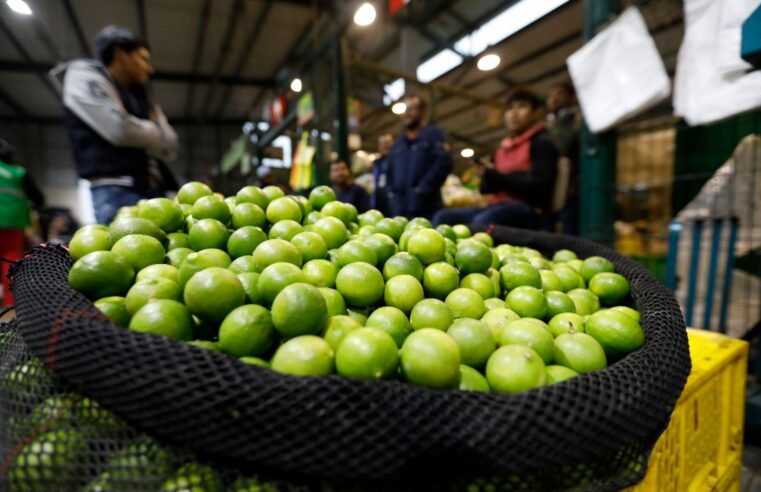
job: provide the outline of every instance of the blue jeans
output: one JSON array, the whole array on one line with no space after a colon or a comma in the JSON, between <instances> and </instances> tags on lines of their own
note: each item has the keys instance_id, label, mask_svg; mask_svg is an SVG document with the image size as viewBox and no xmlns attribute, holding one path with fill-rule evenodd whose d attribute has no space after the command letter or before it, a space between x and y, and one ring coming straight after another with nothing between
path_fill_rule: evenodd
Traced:
<instances>
[{"instance_id":1,"label":"blue jeans","mask_svg":"<svg viewBox=\"0 0 761 492\"><path fill-rule=\"evenodd\" d=\"M540 218L529 205L522 202L514 201L483 207L441 209L433 217L433 225L447 224L452 225L458 224L501 225L529 229L537 229L540 224Z\"/></svg>"},{"instance_id":2,"label":"blue jeans","mask_svg":"<svg viewBox=\"0 0 761 492\"><path fill-rule=\"evenodd\" d=\"M132 206L145 196L130 188L114 185L97 186L91 189L93 206L97 222L100 224L109 224L113 219L120 208L124 206Z\"/></svg>"}]
</instances>

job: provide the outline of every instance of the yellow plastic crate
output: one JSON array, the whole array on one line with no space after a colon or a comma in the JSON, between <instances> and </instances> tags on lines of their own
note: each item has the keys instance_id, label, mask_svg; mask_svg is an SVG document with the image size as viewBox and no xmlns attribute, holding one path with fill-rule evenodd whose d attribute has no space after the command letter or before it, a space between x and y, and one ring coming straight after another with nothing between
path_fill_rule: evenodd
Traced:
<instances>
[{"instance_id":1,"label":"yellow plastic crate","mask_svg":"<svg viewBox=\"0 0 761 492\"><path fill-rule=\"evenodd\" d=\"M683 491L690 492L715 491L740 492L741 464L748 348L748 343L713 332L689 329L688 333L692 363L692 371L673 413L669 427L660 437L651 455L646 476L639 484L625 490L629 492Z\"/></svg>"}]
</instances>

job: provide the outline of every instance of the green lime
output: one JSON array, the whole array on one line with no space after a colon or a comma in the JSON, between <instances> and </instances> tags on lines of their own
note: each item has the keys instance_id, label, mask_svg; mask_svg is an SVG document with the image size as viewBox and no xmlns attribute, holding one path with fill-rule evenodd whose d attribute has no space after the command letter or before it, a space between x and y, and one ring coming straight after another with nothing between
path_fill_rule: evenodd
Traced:
<instances>
[{"instance_id":1,"label":"green lime","mask_svg":"<svg viewBox=\"0 0 761 492\"><path fill-rule=\"evenodd\" d=\"M493 297L502 297L501 277L498 270L494 268L489 268L491 269L487 270L486 276L491 280L492 284Z\"/></svg>"},{"instance_id":2,"label":"green lime","mask_svg":"<svg viewBox=\"0 0 761 492\"><path fill-rule=\"evenodd\" d=\"M565 262L564 264L578 273L580 273L581 269L583 265L583 260L579 259L575 259Z\"/></svg>"},{"instance_id":3,"label":"green lime","mask_svg":"<svg viewBox=\"0 0 761 492\"><path fill-rule=\"evenodd\" d=\"M246 226L252 226L261 228L266 226L266 217L264 212L261 207L253 203L238 203L232 210L231 216L232 226L236 229Z\"/></svg>"},{"instance_id":4,"label":"green lime","mask_svg":"<svg viewBox=\"0 0 761 492\"><path fill-rule=\"evenodd\" d=\"M455 319L460 318L470 318L478 320L487 312L482 297L476 292L470 289L464 288L458 288L448 294L445 301Z\"/></svg>"},{"instance_id":5,"label":"green lime","mask_svg":"<svg viewBox=\"0 0 761 492\"><path fill-rule=\"evenodd\" d=\"M299 267L303 266L300 251L293 244L281 239L270 239L264 241L257 246L253 253L254 260L258 271L261 272L269 265L280 262L291 263Z\"/></svg>"},{"instance_id":6,"label":"green lime","mask_svg":"<svg viewBox=\"0 0 761 492\"><path fill-rule=\"evenodd\" d=\"M328 186L323 185L315 187L310 193L309 196L309 201L314 209L319 211L328 203L332 202L336 200L336 196L334 191Z\"/></svg>"},{"instance_id":7,"label":"green lime","mask_svg":"<svg viewBox=\"0 0 761 492\"><path fill-rule=\"evenodd\" d=\"M271 361L271 367L274 371L299 376L324 376L333 373L334 367L334 351L326 341L319 337L312 335L302 335L288 340L279 347Z\"/></svg>"},{"instance_id":8,"label":"green lime","mask_svg":"<svg viewBox=\"0 0 761 492\"><path fill-rule=\"evenodd\" d=\"M305 282L305 277L301 269L293 264L281 262L267 266L260 274L258 282L258 293L265 304L270 305L281 291L287 286L292 284Z\"/></svg>"},{"instance_id":9,"label":"green lime","mask_svg":"<svg viewBox=\"0 0 761 492\"><path fill-rule=\"evenodd\" d=\"M222 352L219 343L207 340L192 340L187 342L188 345L190 345L208 350L218 352Z\"/></svg>"},{"instance_id":10,"label":"green lime","mask_svg":"<svg viewBox=\"0 0 761 492\"><path fill-rule=\"evenodd\" d=\"M460 390L469 391L489 392L490 388L486 378L477 370L469 366L460 364L460 372L461 378L459 388Z\"/></svg>"},{"instance_id":11,"label":"green lime","mask_svg":"<svg viewBox=\"0 0 761 492\"><path fill-rule=\"evenodd\" d=\"M169 250L165 256L166 261L172 266L179 269L183 261L192 253L195 253L191 249L182 247L184 248L177 248Z\"/></svg>"},{"instance_id":12,"label":"green lime","mask_svg":"<svg viewBox=\"0 0 761 492\"><path fill-rule=\"evenodd\" d=\"M130 264L135 271L139 271L150 265L163 263L164 259L166 253L161 243L156 239L150 236L136 234L124 236L113 245L111 251L122 257L126 262Z\"/></svg>"},{"instance_id":13,"label":"green lime","mask_svg":"<svg viewBox=\"0 0 761 492\"><path fill-rule=\"evenodd\" d=\"M177 199L179 203L193 205L199 198L212 195L212 190L206 184L195 181L193 182L189 182L179 188L177 195Z\"/></svg>"},{"instance_id":14,"label":"green lime","mask_svg":"<svg viewBox=\"0 0 761 492\"><path fill-rule=\"evenodd\" d=\"M383 269L384 278L387 280L395 276L402 275L410 275L421 281L423 278L423 272L424 272L422 264L417 258L405 252L399 252L390 257L385 263Z\"/></svg>"},{"instance_id":15,"label":"green lime","mask_svg":"<svg viewBox=\"0 0 761 492\"><path fill-rule=\"evenodd\" d=\"M238 359L241 362L251 365L269 368L270 366L268 362L260 358L256 357L251 357L245 356Z\"/></svg>"},{"instance_id":16,"label":"green lime","mask_svg":"<svg viewBox=\"0 0 761 492\"><path fill-rule=\"evenodd\" d=\"M410 313L414 306L424 298L424 293L423 288L419 281L414 277L410 275L398 275L388 280L385 285L384 294L384 300L386 305L395 307L406 313Z\"/></svg>"},{"instance_id":17,"label":"green lime","mask_svg":"<svg viewBox=\"0 0 761 492\"><path fill-rule=\"evenodd\" d=\"M291 338L302 335L319 334L323 329L328 315L326 302L321 292L314 286L304 283L294 283L284 288L275 298L272 304L272 320L276 330L284 338Z\"/></svg>"},{"instance_id":18,"label":"green lime","mask_svg":"<svg viewBox=\"0 0 761 492\"><path fill-rule=\"evenodd\" d=\"M200 271L192 276L185 285L184 292L184 301L191 313L206 321L219 322L223 320L228 313L245 302L246 294L240 281L236 275L225 268L211 267Z\"/></svg>"},{"instance_id":19,"label":"green lime","mask_svg":"<svg viewBox=\"0 0 761 492\"><path fill-rule=\"evenodd\" d=\"M518 262L513 262L502 266L499 271L500 274L502 287L508 292L522 286L528 286L536 288L542 288L542 283L541 276L538 270L528 263Z\"/></svg>"},{"instance_id":20,"label":"green lime","mask_svg":"<svg viewBox=\"0 0 761 492\"><path fill-rule=\"evenodd\" d=\"M269 239L282 239L289 241L296 235L304 230L300 223L289 219L285 219L279 221L271 226L269 233Z\"/></svg>"},{"instance_id":21,"label":"green lime","mask_svg":"<svg viewBox=\"0 0 761 492\"><path fill-rule=\"evenodd\" d=\"M567 249L562 249L555 252L551 260L556 263L562 263L570 261L578 258L575 252Z\"/></svg>"},{"instance_id":22,"label":"green lime","mask_svg":"<svg viewBox=\"0 0 761 492\"><path fill-rule=\"evenodd\" d=\"M122 218L114 220L109 226L109 239L112 246L122 238L129 235L137 234L150 236L158 240L163 244L166 240L166 234L154 223L146 219L136 217L132 218Z\"/></svg>"},{"instance_id":23,"label":"green lime","mask_svg":"<svg viewBox=\"0 0 761 492\"><path fill-rule=\"evenodd\" d=\"M379 211L375 209L372 209L358 216L359 226L371 226L376 224L384 218L383 214Z\"/></svg>"},{"instance_id":24,"label":"green lime","mask_svg":"<svg viewBox=\"0 0 761 492\"><path fill-rule=\"evenodd\" d=\"M337 268L330 261L322 259L313 259L305 263L302 270L306 282L317 287L334 287L337 273Z\"/></svg>"},{"instance_id":25,"label":"green lime","mask_svg":"<svg viewBox=\"0 0 761 492\"><path fill-rule=\"evenodd\" d=\"M593 293L598 296L602 304L606 306L612 306L616 304L626 297L629 293L630 289L629 283L626 278L619 274L607 272L602 272L593 276L589 282L589 290Z\"/></svg>"},{"instance_id":26,"label":"green lime","mask_svg":"<svg viewBox=\"0 0 761 492\"><path fill-rule=\"evenodd\" d=\"M323 336L334 351L338 348L339 344L348 333L357 329L362 328L362 325L356 320L346 315L329 316Z\"/></svg>"},{"instance_id":27,"label":"green lime","mask_svg":"<svg viewBox=\"0 0 761 492\"><path fill-rule=\"evenodd\" d=\"M250 185L242 188L237 192L236 199L238 204L249 203L253 204L259 207L262 211L266 209L270 201L260 188L255 186Z\"/></svg>"},{"instance_id":28,"label":"green lime","mask_svg":"<svg viewBox=\"0 0 761 492\"><path fill-rule=\"evenodd\" d=\"M379 329L388 333L393 339L398 347L402 346L405 340L412 330L410 323L404 312L399 309L392 306L384 306L372 312L365 322L365 326Z\"/></svg>"},{"instance_id":29,"label":"green lime","mask_svg":"<svg viewBox=\"0 0 761 492\"><path fill-rule=\"evenodd\" d=\"M639 311L626 306L616 306L609 309L620 312L629 316L639 323L641 317Z\"/></svg>"},{"instance_id":30,"label":"green lime","mask_svg":"<svg viewBox=\"0 0 761 492\"><path fill-rule=\"evenodd\" d=\"M580 374L592 371L603 369L607 367L607 361L605 353L601 345L592 337L586 333L572 332L558 335L555 339L554 359L557 364L564 366Z\"/></svg>"},{"instance_id":31,"label":"green lime","mask_svg":"<svg viewBox=\"0 0 761 492\"><path fill-rule=\"evenodd\" d=\"M94 302L95 307L113 321L116 326L124 327L128 327L129 321L131 316L126 307L126 301L124 297L118 296L109 296L99 299Z\"/></svg>"},{"instance_id":32,"label":"green lime","mask_svg":"<svg viewBox=\"0 0 761 492\"><path fill-rule=\"evenodd\" d=\"M384 282L382 274L373 266L366 263L352 263L340 269L336 278L336 285L337 289L349 304L356 307L364 307L372 305L379 301L383 297L384 291Z\"/></svg>"},{"instance_id":33,"label":"green lime","mask_svg":"<svg viewBox=\"0 0 761 492\"><path fill-rule=\"evenodd\" d=\"M546 385L550 385L570 379L578 375L578 373L571 369L564 366L558 365L550 365L545 368L547 377Z\"/></svg>"},{"instance_id":34,"label":"green lime","mask_svg":"<svg viewBox=\"0 0 761 492\"><path fill-rule=\"evenodd\" d=\"M544 363L549 364L553 361L554 341L552 333L547 329L537 324L525 319L519 319L508 323L505 329L500 332L499 345L503 346L516 344L517 345L524 345L531 348L538 353Z\"/></svg>"},{"instance_id":35,"label":"green lime","mask_svg":"<svg viewBox=\"0 0 761 492\"><path fill-rule=\"evenodd\" d=\"M389 218L385 218L377 222L374 227L375 232L380 234L384 234L388 236L396 242L398 242L401 236L402 232L402 228L394 220Z\"/></svg>"},{"instance_id":36,"label":"green lime","mask_svg":"<svg viewBox=\"0 0 761 492\"><path fill-rule=\"evenodd\" d=\"M472 273L465 276L460 283L460 287L470 289L475 291L485 300L494 296L493 282L486 275L479 273Z\"/></svg>"},{"instance_id":37,"label":"green lime","mask_svg":"<svg viewBox=\"0 0 761 492\"><path fill-rule=\"evenodd\" d=\"M368 327L352 330L344 336L335 352L335 359L336 371L339 375L351 378L377 380L390 378L396 374L399 361L398 349L392 337L383 330Z\"/></svg>"},{"instance_id":38,"label":"green lime","mask_svg":"<svg viewBox=\"0 0 761 492\"><path fill-rule=\"evenodd\" d=\"M322 236L314 232L308 231L298 233L291 238L290 241L299 251L305 263L318 259L324 259L327 255L327 245Z\"/></svg>"},{"instance_id":39,"label":"green lime","mask_svg":"<svg viewBox=\"0 0 761 492\"><path fill-rule=\"evenodd\" d=\"M300 223L302 219L302 210L298 203L289 197L281 197L275 199L269 203L266 209L266 219L272 224L288 219Z\"/></svg>"},{"instance_id":40,"label":"green lime","mask_svg":"<svg viewBox=\"0 0 761 492\"><path fill-rule=\"evenodd\" d=\"M228 267L229 270L236 274L247 272L256 272L256 265L251 255L244 255L246 256L241 256L232 261Z\"/></svg>"},{"instance_id":41,"label":"green lime","mask_svg":"<svg viewBox=\"0 0 761 492\"><path fill-rule=\"evenodd\" d=\"M506 299L507 306L522 317L530 317L540 319L544 318L547 312L547 303L544 293L538 288L527 286L522 286L511 290Z\"/></svg>"},{"instance_id":42,"label":"green lime","mask_svg":"<svg viewBox=\"0 0 761 492\"><path fill-rule=\"evenodd\" d=\"M209 196L204 196L198 199L193 205L191 210L191 214L194 218L199 220L204 219L214 219L224 224L228 223L231 217L231 213L228 204L216 196L213 195Z\"/></svg>"},{"instance_id":43,"label":"green lime","mask_svg":"<svg viewBox=\"0 0 761 492\"><path fill-rule=\"evenodd\" d=\"M496 341L499 341L501 332L506 328L509 322L520 319L520 317L513 311L507 308L503 306L503 307L486 312L481 319L482 323L491 330L493 336Z\"/></svg>"},{"instance_id":44,"label":"green lime","mask_svg":"<svg viewBox=\"0 0 761 492\"><path fill-rule=\"evenodd\" d=\"M343 315L347 313L347 310L344 298L337 290L327 287L317 287L326 302L328 315L329 316ZM361 321L364 323L364 319Z\"/></svg>"},{"instance_id":45,"label":"green lime","mask_svg":"<svg viewBox=\"0 0 761 492\"><path fill-rule=\"evenodd\" d=\"M465 239L471 237L471 232L469 228L465 225L461 224L453 225L452 228L458 240L459 239Z\"/></svg>"},{"instance_id":46,"label":"green lime","mask_svg":"<svg viewBox=\"0 0 761 492\"><path fill-rule=\"evenodd\" d=\"M312 226L312 231L318 233L324 239L329 250L332 249L338 248L348 239L348 232L344 223L340 220L334 217L322 217L315 222Z\"/></svg>"},{"instance_id":47,"label":"green lime","mask_svg":"<svg viewBox=\"0 0 761 492\"><path fill-rule=\"evenodd\" d=\"M490 298L484 299L484 303L487 310L487 312L493 310L499 309L506 308L506 302L501 299L497 297Z\"/></svg>"},{"instance_id":48,"label":"green lime","mask_svg":"<svg viewBox=\"0 0 761 492\"><path fill-rule=\"evenodd\" d=\"M398 248L394 241L388 236L384 234L372 233L362 240L375 251L377 258L377 265L384 265L388 259L397 253ZM422 266L420 272L422 278Z\"/></svg>"},{"instance_id":49,"label":"green lime","mask_svg":"<svg viewBox=\"0 0 761 492\"><path fill-rule=\"evenodd\" d=\"M68 281L74 289L80 291L91 299L97 299L105 297L124 294L128 289L135 275L133 267L119 255L109 251L95 251L84 256L75 262L68 274Z\"/></svg>"},{"instance_id":50,"label":"green lime","mask_svg":"<svg viewBox=\"0 0 761 492\"><path fill-rule=\"evenodd\" d=\"M571 298L565 293L558 291L545 292L545 297L547 305L547 310L546 317L551 318L560 313L575 313L576 309L575 304Z\"/></svg>"},{"instance_id":51,"label":"green lime","mask_svg":"<svg viewBox=\"0 0 761 492\"><path fill-rule=\"evenodd\" d=\"M557 314L551 318L548 324L549 329L555 337L568 332L578 332L582 333L585 332L585 324L584 319L581 315L571 312L566 312Z\"/></svg>"},{"instance_id":52,"label":"green lime","mask_svg":"<svg viewBox=\"0 0 761 492\"><path fill-rule=\"evenodd\" d=\"M72 429L60 429L45 432L37 436L33 435L23 445L15 450L14 454L9 455L6 465L10 463L10 470L4 470L4 479L8 478L8 484L11 488L6 490L33 491L49 490L50 484L61 483L74 483L78 479L76 467L71 465L80 461L87 450L87 443L82 434Z\"/></svg>"},{"instance_id":53,"label":"green lime","mask_svg":"<svg viewBox=\"0 0 761 492\"><path fill-rule=\"evenodd\" d=\"M571 298L576 306L576 312L583 315L592 314L600 309L600 302L597 296L587 289L573 289L566 294Z\"/></svg>"},{"instance_id":54,"label":"green lime","mask_svg":"<svg viewBox=\"0 0 761 492\"><path fill-rule=\"evenodd\" d=\"M233 357L260 356L268 350L274 341L274 329L270 313L265 307L250 304L238 307L233 310L224 318L219 330L219 346L224 353Z\"/></svg>"},{"instance_id":55,"label":"green lime","mask_svg":"<svg viewBox=\"0 0 761 492\"><path fill-rule=\"evenodd\" d=\"M69 253L74 260L78 260L87 254L96 251L106 251L110 250L111 245L108 232L101 229L90 229L85 231L79 230L73 237L68 245Z\"/></svg>"},{"instance_id":56,"label":"green lime","mask_svg":"<svg viewBox=\"0 0 761 492\"><path fill-rule=\"evenodd\" d=\"M305 216L313 211L313 207L311 203L307 197L299 195L294 195L290 197L297 201L300 205L302 209L302 215Z\"/></svg>"},{"instance_id":57,"label":"green lime","mask_svg":"<svg viewBox=\"0 0 761 492\"><path fill-rule=\"evenodd\" d=\"M251 272L238 273L237 276L243 287L246 297L247 302L253 304L262 304L264 301L259 291L258 282L260 275L259 273Z\"/></svg>"},{"instance_id":58,"label":"green lime","mask_svg":"<svg viewBox=\"0 0 761 492\"><path fill-rule=\"evenodd\" d=\"M434 328L442 331L446 331L452 323L454 319L450 310L446 303L438 299L423 299L414 306L410 315L410 321L412 329L417 330L425 328Z\"/></svg>"},{"instance_id":59,"label":"green lime","mask_svg":"<svg viewBox=\"0 0 761 492\"><path fill-rule=\"evenodd\" d=\"M433 388L454 388L459 386L460 378L460 353L456 342L447 334L439 330L431 328L425 328L412 332L405 341L401 349L401 362L402 372L406 380L413 384Z\"/></svg>"},{"instance_id":60,"label":"green lime","mask_svg":"<svg viewBox=\"0 0 761 492\"><path fill-rule=\"evenodd\" d=\"M342 221L347 227L352 220L352 217L356 215L356 209L352 210L349 204L336 201L326 203L320 211L324 217L334 217Z\"/></svg>"},{"instance_id":61,"label":"green lime","mask_svg":"<svg viewBox=\"0 0 761 492\"><path fill-rule=\"evenodd\" d=\"M586 332L600 343L609 358L616 359L642 347L646 341L642 328L638 322L628 315L615 310L605 309L591 315L586 322Z\"/></svg>"},{"instance_id":62,"label":"green lime","mask_svg":"<svg viewBox=\"0 0 761 492\"><path fill-rule=\"evenodd\" d=\"M193 322L188 308L180 302L169 299L159 299L145 305L134 314L130 320L129 327L132 330L160 335L176 340L182 340L187 341L193 339Z\"/></svg>"},{"instance_id":63,"label":"green lime","mask_svg":"<svg viewBox=\"0 0 761 492\"><path fill-rule=\"evenodd\" d=\"M138 217L152 221L157 225L165 232L171 232L176 231L182 227L184 217L183 216L182 210L178 204L167 198L154 198L143 201L138 205L137 209Z\"/></svg>"},{"instance_id":64,"label":"green lime","mask_svg":"<svg viewBox=\"0 0 761 492\"><path fill-rule=\"evenodd\" d=\"M160 492L176 492L180 491L195 492L215 491L222 490L223 487L221 478L215 470L208 466L199 464L194 461L183 466L177 471L173 477L165 481L160 489Z\"/></svg>"},{"instance_id":65,"label":"green lime","mask_svg":"<svg viewBox=\"0 0 761 492\"><path fill-rule=\"evenodd\" d=\"M419 226L422 228L432 228L432 223L427 219L423 217L415 217L408 222L405 228L409 228L413 226Z\"/></svg>"},{"instance_id":66,"label":"green lime","mask_svg":"<svg viewBox=\"0 0 761 492\"><path fill-rule=\"evenodd\" d=\"M490 235L483 232L478 232L474 234L473 233L472 239L473 239L480 242L484 244L488 247L490 248L494 246L493 242L493 238Z\"/></svg>"},{"instance_id":67,"label":"green lime","mask_svg":"<svg viewBox=\"0 0 761 492\"><path fill-rule=\"evenodd\" d=\"M147 280L141 281L134 284L127 293L125 303L127 310L132 317L139 309L150 302L160 299L169 299L179 301L181 300L181 290L179 285L174 281L162 278L155 278Z\"/></svg>"},{"instance_id":68,"label":"green lime","mask_svg":"<svg viewBox=\"0 0 761 492\"><path fill-rule=\"evenodd\" d=\"M563 284L558 275L554 271L545 269L541 269L539 272L541 279L541 287L544 292L559 291L563 291Z\"/></svg>"},{"instance_id":69,"label":"green lime","mask_svg":"<svg viewBox=\"0 0 761 492\"><path fill-rule=\"evenodd\" d=\"M406 246L406 251L420 260L423 265L429 265L440 261L444 259L446 248L446 244L443 236L437 231L433 229L421 229L410 236L409 240Z\"/></svg>"},{"instance_id":70,"label":"green lime","mask_svg":"<svg viewBox=\"0 0 761 492\"><path fill-rule=\"evenodd\" d=\"M545 365L539 355L532 349L523 345L505 345L496 350L488 360L486 368L486 377L490 387L497 392L518 393L543 386L546 381Z\"/></svg>"},{"instance_id":71,"label":"green lime","mask_svg":"<svg viewBox=\"0 0 761 492\"><path fill-rule=\"evenodd\" d=\"M447 297L451 292L458 288L460 279L458 270L453 266L445 262L439 262L427 266L424 271L423 278L423 285L427 296L443 299Z\"/></svg>"},{"instance_id":72,"label":"green lime","mask_svg":"<svg viewBox=\"0 0 761 492\"><path fill-rule=\"evenodd\" d=\"M192 206L192 205L184 203L180 203L179 205L183 213L183 217L186 221L187 218L191 216Z\"/></svg>"},{"instance_id":73,"label":"green lime","mask_svg":"<svg viewBox=\"0 0 761 492\"><path fill-rule=\"evenodd\" d=\"M319 212L315 211L308 213L303 222L304 225L312 225L316 223L319 219L323 218L322 214Z\"/></svg>"},{"instance_id":74,"label":"green lime","mask_svg":"<svg viewBox=\"0 0 761 492\"><path fill-rule=\"evenodd\" d=\"M225 197L223 201L227 204L231 213L231 215L234 208L237 204L237 200L234 196Z\"/></svg>"},{"instance_id":75,"label":"green lime","mask_svg":"<svg viewBox=\"0 0 761 492\"><path fill-rule=\"evenodd\" d=\"M231 261L230 257L224 251L217 249L206 249L201 251L188 254L183 261L179 268L179 275L180 285L183 289L188 280L196 273L206 268L213 267L217 267L226 268L230 265Z\"/></svg>"},{"instance_id":76,"label":"green lime","mask_svg":"<svg viewBox=\"0 0 761 492\"><path fill-rule=\"evenodd\" d=\"M584 288L586 284L579 274L571 268L562 264L553 268L553 270L561 282L563 292L568 292L574 289L580 288Z\"/></svg>"},{"instance_id":77,"label":"green lime","mask_svg":"<svg viewBox=\"0 0 761 492\"><path fill-rule=\"evenodd\" d=\"M197 251L204 249L214 248L221 249L225 248L228 242L230 236L230 232L224 224L216 219L209 218L205 218L198 221L191 227L188 235L191 248Z\"/></svg>"},{"instance_id":78,"label":"green lime","mask_svg":"<svg viewBox=\"0 0 761 492\"><path fill-rule=\"evenodd\" d=\"M167 234L168 243L167 247L167 251L180 248L190 248L190 244L188 235L183 232L172 232Z\"/></svg>"},{"instance_id":79,"label":"green lime","mask_svg":"<svg viewBox=\"0 0 761 492\"><path fill-rule=\"evenodd\" d=\"M442 224L438 226L437 225L436 230L446 238L456 242L457 236L453 228L446 224Z\"/></svg>"},{"instance_id":80,"label":"green lime","mask_svg":"<svg viewBox=\"0 0 761 492\"><path fill-rule=\"evenodd\" d=\"M338 250L337 257L338 267L341 268L349 264L357 262L363 262L375 266L377 263L377 256L373 248L362 241L358 240L350 240L342 245Z\"/></svg>"},{"instance_id":81,"label":"green lime","mask_svg":"<svg viewBox=\"0 0 761 492\"><path fill-rule=\"evenodd\" d=\"M285 192L278 186L274 185L270 185L263 188L262 191L267 198L270 203L278 198L285 197Z\"/></svg>"},{"instance_id":82,"label":"green lime","mask_svg":"<svg viewBox=\"0 0 761 492\"><path fill-rule=\"evenodd\" d=\"M585 282L589 283L592 278L597 274L603 272L614 272L614 266L612 262L600 256L593 256L584 260L579 272Z\"/></svg>"},{"instance_id":83,"label":"green lime","mask_svg":"<svg viewBox=\"0 0 761 492\"><path fill-rule=\"evenodd\" d=\"M538 270L549 270L551 267L551 263L544 258L537 258L533 257L529 259L529 264Z\"/></svg>"},{"instance_id":84,"label":"green lime","mask_svg":"<svg viewBox=\"0 0 761 492\"><path fill-rule=\"evenodd\" d=\"M230 255L234 258L247 255L252 255L258 246L267 240L267 236L261 228L254 226L244 226L234 231L229 237L227 241L227 249Z\"/></svg>"},{"instance_id":85,"label":"green lime","mask_svg":"<svg viewBox=\"0 0 761 492\"><path fill-rule=\"evenodd\" d=\"M461 359L461 363L476 368L480 368L485 365L489 357L496 350L496 343L491 331L481 321L473 319L463 318L454 321L447 331L447 333L455 342L459 348Z\"/></svg>"},{"instance_id":86,"label":"green lime","mask_svg":"<svg viewBox=\"0 0 761 492\"><path fill-rule=\"evenodd\" d=\"M476 273L484 273L490 268L492 261L491 252L488 246L479 241L474 239L460 242L455 257L456 263L460 270L463 274Z\"/></svg>"}]
</instances>

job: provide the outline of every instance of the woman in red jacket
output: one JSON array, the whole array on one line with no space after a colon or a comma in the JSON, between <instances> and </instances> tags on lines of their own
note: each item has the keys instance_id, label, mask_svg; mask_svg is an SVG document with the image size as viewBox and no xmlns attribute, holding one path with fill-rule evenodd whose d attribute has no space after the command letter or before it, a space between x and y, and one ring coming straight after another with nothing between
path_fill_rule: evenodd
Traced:
<instances>
[{"instance_id":1,"label":"woman in red jacket","mask_svg":"<svg viewBox=\"0 0 761 492\"><path fill-rule=\"evenodd\" d=\"M550 205L556 175L559 152L551 140L548 130L541 124L542 106L538 97L529 90L520 88L513 91L506 101L505 122L510 136L502 140L499 147L495 152L493 162L482 162L474 169L481 177L481 194L491 194L487 207L452 208L439 211L434 217L433 224L494 224L525 228L538 228L541 223L541 215Z\"/></svg>"}]
</instances>

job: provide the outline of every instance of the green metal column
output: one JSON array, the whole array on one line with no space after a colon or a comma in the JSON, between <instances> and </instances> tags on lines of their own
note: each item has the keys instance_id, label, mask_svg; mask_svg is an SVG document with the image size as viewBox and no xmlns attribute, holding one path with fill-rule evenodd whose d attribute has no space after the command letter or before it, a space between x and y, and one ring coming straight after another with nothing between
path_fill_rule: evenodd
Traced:
<instances>
[{"instance_id":1,"label":"green metal column","mask_svg":"<svg viewBox=\"0 0 761 492\"><path fill-rule=\"evenodd\" d=\"M581 134L580 169L580 204L579 231L581 236L610 246L614 244L614 231L613 227L615 203L616 169L616 131L612 130L599 134L592 134L584 123ZM609 21L611 16L618 12L618 0L584 0L583 37L586 42L595 36L600 26Z\"/></svg>"},{"instance_id":2,"label":"green metal column","mask_svg":"<svg viewBox=\"0 0 761 492\"><path fill-rule=\"evenodd\" d=\"M347 109L347 105L344 72L344 63L342 49L342 38L340 34L337 34L332 41L332 57L333 85L334 121L335 149L339 159L345 160L349 164Z\"/></svg>"}]
</instances>

